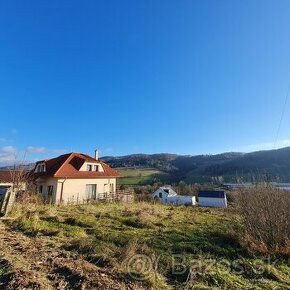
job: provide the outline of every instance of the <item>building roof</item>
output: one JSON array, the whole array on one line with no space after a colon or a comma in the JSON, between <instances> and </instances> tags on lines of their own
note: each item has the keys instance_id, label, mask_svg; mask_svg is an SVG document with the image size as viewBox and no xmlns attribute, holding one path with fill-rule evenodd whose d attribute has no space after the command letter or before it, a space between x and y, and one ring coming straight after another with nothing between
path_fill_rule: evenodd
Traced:
<instances>
[{"instance_id":1,"label":"building roof","mask_svg":"<svg viewBox=\"0 0 290 290\"><path fill-rule=\"evenodd\" d=\"M199 197L208 198L225 198L225 192L223 191L199 191L198 197L201 198Z\"/></svg>"},{"instance_id":2,"label":"building roof","mask_svg":"<svg viewBox=\"0 0 290 290\"><path fill-rule=\"evenodd\" d=\"M0 183L11 183L13 182L13 178L12 174L10 170L1 170L0 173Z\"/></svg>"},{"instance_id":3,"label":"building roof","mask_svg":"<svg viewBox=\"0 0 290 290\"><path fill-rule=\"evenodd\" d=\"M178 194L170 187L168 186L166 187L160 187L159 190L161 189L162 191L168 194L168 196L174 196Z\"/></svg>"},{"instance_id":4,"label":"building roof","mask_svg":"<svg viewBox=\"0 0 290 290\"><path fill-rule=\"evenodd\" d=\"M67 154L61 155L55 158L50 159L46 160L42 160L37 162L35 167L40 163L46 163L46 172L41 172L35 173L35 178L44 177L69 178L88 178L111 177L121 177L120 173L113 169L103 162L85 154L77 153L72 152ZM96 164L100 164L105 172L95 171L78 171L85 162L95 163Z\"/></svg>"},{"instance_id":5,"label":"building roof","mask_svg":"<svg viewBox=\"0 0 290 290\"><path fill-rule=\"evenodd\" d=\"M29 176L29 171L25 170L16 170L12 169L10 170L0 170L0 183L12 183L21 181L21 179L28 178Z\"/></svg>"},{"instance_id":6,"label":"building roof","mask_svg":"<svg viewBox=\"0 0 290 290\"><path fill-rule=\"evenodd\" d=\"M178 194L169 186L162 186L164 187L159 187L157 190L152 193L152 195L156 195L157 194L161 191L166 194L168 195L166 196L175 196Z\"/></svg>"}]
</instances>

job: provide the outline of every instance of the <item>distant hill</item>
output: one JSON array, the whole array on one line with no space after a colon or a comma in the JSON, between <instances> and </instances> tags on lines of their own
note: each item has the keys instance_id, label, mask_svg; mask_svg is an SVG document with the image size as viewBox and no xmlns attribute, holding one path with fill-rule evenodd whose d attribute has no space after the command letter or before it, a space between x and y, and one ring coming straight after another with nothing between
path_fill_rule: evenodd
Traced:
<instances>
[{"instance_id":1,"label":"distant hill","mask_svg":"<svg viewBox=\"0 0 290 290\"><path fill-rule=\"evenodd\" d=\"M274 150L259 151L250 153L240 153L234 152L211 155L206 155L188 156L172 154L137 154L118 157L103 157L102 160L113 167L125 167L148 168L154 168L162 171L168 173L168 180L174 182L182 180L189 183L198 182L207 182L211 181L213 177L219 177L228 182L234 182L238 179L242 179L245 181L250 181L260 179L261 177L284 182L290 182L290 147Z\"/></svg>"},{"instance_id":2,"label":"distant hill","mask_svg":"<svg viewBox=\"0 0 290 290\"><path fill-rule=\"evenodd\" d=\"M24 164L13 166L4 166L0 167L0 171L3 170L14 170L14 169L18 170L22 169L20 170L30 170L34 168L35 164L34 163L30 163L28 164Z\"/></svg>"},{"instance_id":3,"label":"distant hill","mask_svg":"<svg viewBox=\"0 0 290 290\"><path fill-rule=\"evenodd\" d=\"M179 155L173 154L162 153L160 154L154 154L150 155L146 154L136 154L118 157L102 157L101 159L112 167L130 167L151 168L155 168L164 171L173 171L179 169L173 165L173 161L180 157Z\"/></svg>"},{"instance_id":4,"label":"distant hill","mask_svg":"<svg viewBox=\"0 0 290 290\"><path fill-rule=\"evenodd\" d=\"M231 152L213 155L198 155L194 156L163 153L157 154L137 154L115 157L109 156L100 158L112 167L117 168L151 169L145 172L140 169L140 172L127 170L124 172L128 181L132 182L137 176L140 180L145 181L150 183L152 180L174 182L184 181L188 183L203 182L210 182L214 178L218 178L227 182L235 182L238 180L251 181L266 177L273 181L290 182L290 147L280 149L260 151L249 153L245 153ZM148 172L153 169L160 171L160 175L155 172L151 177ZM31 169L34 164L26 164L23 169ZM7 169L11 169L11 167L2 167L0 170Z\"/></svg>"}]
</instances>

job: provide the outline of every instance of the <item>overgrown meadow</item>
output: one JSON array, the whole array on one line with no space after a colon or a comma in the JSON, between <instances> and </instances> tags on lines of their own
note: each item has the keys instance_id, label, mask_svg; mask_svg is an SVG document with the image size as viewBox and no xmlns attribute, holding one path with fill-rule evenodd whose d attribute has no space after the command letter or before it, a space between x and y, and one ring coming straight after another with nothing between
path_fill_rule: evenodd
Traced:
<instances>
[{"instance_id":1,"label":"overgrown meadow","mask_svg":"<svg viewBox=\"0 0 290 290\"><path fill-rule=\"evenodd\" d=\"M133 280L137 280L149 289L290 289L290 268L286 257L261 254L255 254L249 251L244 243L244 229L240 217L234 209L213 209L155 204L143 202L138 202L131 204L103 203L78 206L74 206L22 205L17 206L6 221L9 226L29 236L45 236L50 238L58 247L81 254L89 261L100 267L106 267Z\"/></svg>"}]
</instances>

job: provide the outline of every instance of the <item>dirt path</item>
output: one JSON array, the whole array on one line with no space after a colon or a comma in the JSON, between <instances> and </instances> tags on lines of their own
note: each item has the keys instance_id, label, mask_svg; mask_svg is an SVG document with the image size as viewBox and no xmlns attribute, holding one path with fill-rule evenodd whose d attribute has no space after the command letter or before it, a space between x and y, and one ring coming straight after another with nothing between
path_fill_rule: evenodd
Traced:
<instances>
[{"instance_id":1,"label":"dirt path","mask_svg":"<svg viewBox=\"0 0 290 290\"><path fill-rule=\"evenodd\" d=\"M18 232L13 231L0 220L0 268L6 267L7 271L0 279L0 289L14 290L17 289L57 289L61 290L66 289L100 289L137 290L146 289L139 285L125 278L112 273L107 269L100 268L93 264L88 262L78 255L64 250L59 246L44 237L28 237Z\"/></svg>"}]
</instances>

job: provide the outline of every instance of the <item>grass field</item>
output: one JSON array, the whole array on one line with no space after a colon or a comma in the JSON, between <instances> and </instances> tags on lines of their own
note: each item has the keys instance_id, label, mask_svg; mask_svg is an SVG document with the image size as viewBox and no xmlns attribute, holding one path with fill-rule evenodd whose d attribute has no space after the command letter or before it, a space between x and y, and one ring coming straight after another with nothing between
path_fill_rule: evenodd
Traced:
<instances>
[{"instance_id":1,"label":"grass field","mask_svg":"<svg viewBox=\"0 0 290 290\"><path fill-rule=\"evenodd\" d=\"M115 168L122 174L122 178L120 178L120 184L129 185L143 185L152 184L153 182L165 180L168 175L167 173L160 171L156 169L146 168Z\"/></svg>"},{"instance_id":2,"label":"grass field","mask_svg":"<svg viewBox=\"0 0 290 290\"><path fill-rule=\"evenodd\" d=\"M118 204L104 204L60 207L38 206L31 206L23 211L19 209L13 213L6 223L11 230L20 230L32 240L40 237L49 238L51 252L58 248L67 251L80 254L85 260L101 269L108 269L128 285L136 281L141 288L123 288L127 289L290 289L290 268L286 261L282 259L273 261L261 256L254 256L247 253L241 242L242 230L238 215L228 210L207 209L188 207L178 207L146 203L135 203L130 205Z\"/></svg>"}]
</instances>

